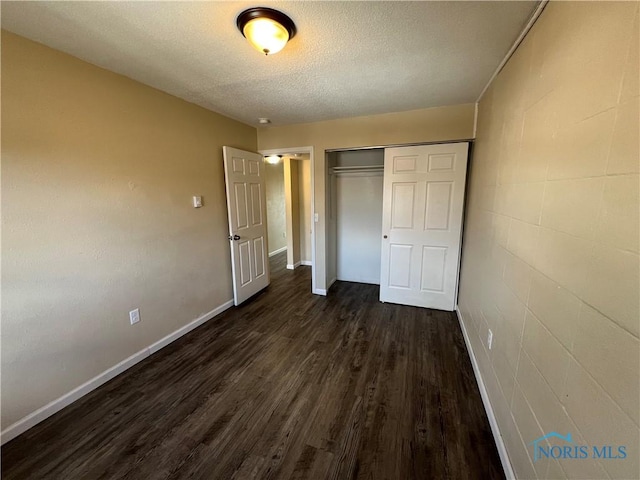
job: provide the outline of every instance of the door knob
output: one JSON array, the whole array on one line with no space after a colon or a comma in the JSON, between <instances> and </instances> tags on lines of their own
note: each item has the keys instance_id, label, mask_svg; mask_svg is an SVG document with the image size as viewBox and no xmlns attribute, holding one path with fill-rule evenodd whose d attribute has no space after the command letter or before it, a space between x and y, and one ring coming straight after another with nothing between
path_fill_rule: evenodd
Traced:
<instances>
[{"instance_id":1,"label":"door knob","mask_svg":"<svg viewBox=\"0 0 640 480\"><path fill-rule=\"evenodd\" d=\"M389 237L386 235L384 235L383 238L386 239Z\"/></svg>"},{"instance_id":2,"label":"door knob","mask_svg":"<svg viewBox=\"0 0 640 480\"><path fill-rule=\"evenodd\" d=\"M231 236L230 234L228 237L228 239L231 240L239 240L241 237L240 236L236 234L236 235Z\"/></svg>"}]
</instances>

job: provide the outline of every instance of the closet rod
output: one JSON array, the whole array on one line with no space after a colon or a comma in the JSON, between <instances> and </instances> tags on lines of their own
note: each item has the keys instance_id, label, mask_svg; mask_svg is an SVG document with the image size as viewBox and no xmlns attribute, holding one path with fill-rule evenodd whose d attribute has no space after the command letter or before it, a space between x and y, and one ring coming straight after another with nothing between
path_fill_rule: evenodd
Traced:
<instances>
[{"instance_id":1,"label":"closet rod","mask_svg":"<svg viewBox=\"0 0 640 480\"><path fill-rule=\"evenodd\" d=\"M382 174L384 171L384 166L380 165L373 166L364 166L342 167L334 167L329 171L333 175L345 175L352 174L350 175L361 174Z\"/></svg>"},{"instance_id":2,"label":"closet rod","mask_svg":"<svg viewBox=\"0 0 640 480\"><path fill-rule=\"evenodd\" d=\"M350 171L373 170L383 170L385 166L381 165L367 165L363 166L353 166L333 167L334 172L335 171Z\"/></svg>"}]
</instances>

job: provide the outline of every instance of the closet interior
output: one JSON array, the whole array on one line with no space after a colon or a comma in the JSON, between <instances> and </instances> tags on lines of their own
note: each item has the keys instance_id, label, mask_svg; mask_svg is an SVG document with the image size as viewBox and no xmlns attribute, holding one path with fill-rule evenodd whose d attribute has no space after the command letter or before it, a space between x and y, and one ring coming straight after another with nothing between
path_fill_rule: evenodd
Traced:
<instances>
[{"instance_id":1,"label":"closet interior","mask_svg":"<svg viewBox=\"0 0 640 480\"><path fill-rule=\"evenodd\" d=\"M328 265L333 266L330 279L380 285L380 270L383 200L384 149L351 150L332 152L328 153L329 217L329 251L331 260Z\"/></svg>"}]
</instances>

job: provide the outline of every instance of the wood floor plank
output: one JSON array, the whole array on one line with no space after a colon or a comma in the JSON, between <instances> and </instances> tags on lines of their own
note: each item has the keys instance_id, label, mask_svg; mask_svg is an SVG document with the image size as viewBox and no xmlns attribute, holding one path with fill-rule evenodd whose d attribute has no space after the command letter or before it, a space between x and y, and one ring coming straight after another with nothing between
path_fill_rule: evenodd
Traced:
<instances>
[{"instance_id":1,"label":"wood floor plank","mask_svg":"<svg viewBox=\"0 0 640 480\"><path fill-rule=\"evenodd\" d=\"M2 479L231 479L235 480L258 479L500 479L504 477L459 326L453 313L379 303L377 286L336 281L328 297L310 295L310 268L285 269L286 253L271 257L272 285L245 304L232 309L196 329L2 447Z\"/></svg>"}]
</instances>

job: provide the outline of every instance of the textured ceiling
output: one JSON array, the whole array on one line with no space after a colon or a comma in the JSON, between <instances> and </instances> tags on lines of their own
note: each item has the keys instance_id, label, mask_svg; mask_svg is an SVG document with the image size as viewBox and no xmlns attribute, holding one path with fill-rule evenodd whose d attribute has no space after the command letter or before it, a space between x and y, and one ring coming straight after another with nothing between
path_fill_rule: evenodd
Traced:
<instances>
[{"instance_id":1,"label":"textured ceiling","mask_svg":"<svg viewBox=\"0 0 640 480\"><path fill-rule=\"evenodd\" d=\"M474 102L533 12L537 2L508 1L486 2L195 2L3 2L1 18L3 28L249 124L256 125L258 117L268 117L277 125L400 111L437 106ZM235 18L243 9L262 4L279 9L291 16L298 28L298 33L281 53L266 57L253 49L235 27Z\"/></svg>"}]
</instances>

